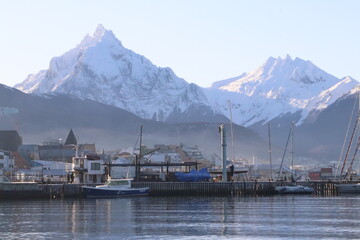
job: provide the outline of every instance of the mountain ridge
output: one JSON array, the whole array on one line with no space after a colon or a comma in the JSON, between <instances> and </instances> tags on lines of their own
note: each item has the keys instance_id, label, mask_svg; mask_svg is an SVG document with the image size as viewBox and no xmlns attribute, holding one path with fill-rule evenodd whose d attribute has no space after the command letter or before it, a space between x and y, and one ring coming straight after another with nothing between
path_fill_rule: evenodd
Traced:
<instances>
[{"instance_id":1,"label":"mountain ridge","mask_svg":"<svg viewBox=\"0 0 360 240\"><path fill-rule=\"evenodd\" d=\"M329 74L317 67L311 62L296 58L293 60L288 54L284 59L280 57L276 58L271 57L263 64L258 68L237 78L217 82L210 88L204 90L210 102L218 108L220 113L228 112L228 101L230 100L232 104L234 122L241 125L250 126L259 122L267 123L269 121L280 116L288 114L294 114L300 111L302 115L294 117L293 121L300 125L305 121L311 112L316 111L321 111L352 89L359 83L350 77L339 79Z\"/></svg>"},{"instance_id":2,"label":"mountain ridge","mask_svg":"<svg viewBox=\"0 0 360 240\"><path fill-rule=\"evenodd\" d=\"M14 86L25 93L40 94L53 92L69 94L115 106L131 112L140 117L160 121L167 121L168 118L179 121L183 120L181 114L190 115L187 111L198 110L195 114L200 117L204 116L208 119L225 119L221 116L217 116L200 87L195 84L189 84L184 79L177 77L171 69L157 67L143 56L123 47L121 43L112 32L99 25L92 36L86 35L79 45L62 55L51 60L48 70L43 70L36 74L30 75L21 83ZM197 121L196 116L187 121Z\"/></svg>"},{"instance_id":3,"label":"mountain ridge","mask_svg":"<svg viewBox=\"0 0 360 240\"><path fill-rule=\"evenodd\" d=\"M265 124L273 119L285 116L300 125L314 117L313 113L322 111L356 86L358 82L350 77L339 79L324 71L311 62L297 57L293 59L288 54L284 58L278 57L270 57L259 67L248 73L244 73L236 77L214 82L210 88L201 88L195 84L186 82L183 78L178 78L171 68L159 68L153 64L145 57L125 48L112 32L99 25L93 35L87 34L77 46L58 57L51 59L48 69L28 76L23 82L14 86L18 89L30 94L58 93L70 94L85 99L89 99L126 110L142 118L168 122L199 122L208 121L212 122L227 121L231 107L233 122L248 127L260 123Z\"/></svg>"}]
</instances>

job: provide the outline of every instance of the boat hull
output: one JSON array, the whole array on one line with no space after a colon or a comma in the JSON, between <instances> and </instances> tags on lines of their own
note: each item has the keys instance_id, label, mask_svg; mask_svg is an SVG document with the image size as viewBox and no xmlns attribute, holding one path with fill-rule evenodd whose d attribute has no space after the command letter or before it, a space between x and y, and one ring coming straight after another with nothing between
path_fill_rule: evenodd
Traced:
<instances>
[{"instance_id":1,"label":"boat hull","mask_svg":"<svg viewBox=\"0 0 360 240\"><path fill-rule=\"evenodd\" d=\"M337 188L339 193L360 193L360 184L347 184L343 183L345 184L339 184L335 185Z\"/></svg>"},{"instance_id":2,"label":"boat hull","mask_svg":"<svg viewBox=\"0 0 360 240\"><path fill-rule=\"evenodd\" d=\"M149 188L139 188L119 189L100 188L94 187L88 187L84 186L83 188L82 186L83 193L86 197L90 198L103 197L118 197L137 196L145 196L149 194Z\"/></svg>"},{"instance_id":3,"label":"boat hull","mask_svg":"<svg viewBox=\"0 0 360 240\"><path fill-rule=\"evenodd\" d=\"M298 186L278 186L276 187L275 188L275 192L279 194L310 194L314 193L314 189L312 187Z\"/></svg>"}]
</instances>

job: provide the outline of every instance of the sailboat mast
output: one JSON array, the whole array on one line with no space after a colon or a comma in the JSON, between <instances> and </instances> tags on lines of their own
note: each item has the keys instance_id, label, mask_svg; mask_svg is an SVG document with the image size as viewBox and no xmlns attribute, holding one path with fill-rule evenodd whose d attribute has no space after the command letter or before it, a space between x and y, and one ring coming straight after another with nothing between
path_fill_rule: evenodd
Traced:
<instances>
[{"instance_id":1,"label":"sailboat mast","mask_svg":"<svg viewBox=\"0 0 360 240\"><path fill-rule=\"evenodd\" d=\"M140 165L142 157L142 137L143 125L141 125L140 132L139 149L139 155L136 155L135 163L136 163L135 169L136 175L136 181L139 181L140 177Z\"/></svg>"},{"instance_id":2,"label":"sailboat mast","mask_svg":"<svg viewBox=\"0 0 360 240\"><path fill-rule=\"evenodd\" d=\"M229 107L230 117L230 129L231 133L232 147L231 145L232 149L232 164L234 164L234 158L235 160L234 153L234 139L233 128L232 111L231 102L232 101L228 100Z\"/></svg>"},{"instance_id":3,"label":"sailboat mast","mask_svg":"<svg viewBox=\"0 0 360 240\"><path fill-rule=\"evenodd\" d=\"M140 133L140 137L139 150L139 155L141 158L142 154L142 139L143 125L141 125Z\"/></svg>"},{"instance_id":4,"label":"sailboat mast","mask_svg":"<svg viewBox=\"0 0 360 240\"><path fill-rule=\"evenodd\" d=\"M280 179L281 174L282 176L282 168L285 156L288 148L288 144L291 136L291 127L287 138L287 139L284 151L283 153L281 162L279 172L277 178L276 182L277 181L281 180Z\"/></svg>"},{"instance_id":5,"label":"sailboat mast","mask_svg":"<svg viewBox=\"0 0 360 240\"><path fill-rule=\"evenodd\" d=\"M271 138L270 123L268 125L268 134L269 142L268 140L269 146L269 151L270 167L270 178L272 181L273 177L272 162L272 158L271 145Z\"/></svg>"},{"instance_id":6,"label":"sailboat mast","mask_svg":"<svg viewBox=\"0 0 360 240\"><path fill-rule=\"evenodd\" d=\"M294 153L293 149L294 145L294 122L292 122L291 125L291 143L290 147L291 155L291 163L292 173L291 171L292 181L294 178L294 168L293 157Z\"/></svg>"}]
</instances>

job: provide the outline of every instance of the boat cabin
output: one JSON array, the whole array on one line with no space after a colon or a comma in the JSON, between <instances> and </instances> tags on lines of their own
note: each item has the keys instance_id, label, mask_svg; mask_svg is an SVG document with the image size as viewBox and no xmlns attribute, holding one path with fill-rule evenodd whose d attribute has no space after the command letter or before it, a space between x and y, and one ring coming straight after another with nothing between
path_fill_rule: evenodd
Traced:
<instances>
[{"instance_id":1,"label":"boat cabin","mask_svg":"<svg viewBox=\"0 0 360 240\"><path fill-rule=\"evenodd\" d=\"M112 178L108 179L108 180L105 185L109 187L116 188L131 188L131 183L132 179L110 179Z\"/></svg>"}]
</instances>

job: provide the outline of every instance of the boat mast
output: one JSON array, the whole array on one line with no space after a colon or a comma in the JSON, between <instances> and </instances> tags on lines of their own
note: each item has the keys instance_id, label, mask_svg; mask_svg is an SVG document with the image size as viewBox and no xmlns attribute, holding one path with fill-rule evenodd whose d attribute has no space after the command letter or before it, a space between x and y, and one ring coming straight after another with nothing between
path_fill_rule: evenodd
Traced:
<instances>
[{"instance_id":1,"label":"boat mast","mask_svg":"<svg viewBox=\"0 0 360 240\"><path fill-rule=\"evenodd\" d=\"M282 168L284 160L286 154L289 141L289 140L291 136L291 127L287 138L287 139L285 148L283 153L282 160L280 166L279 172L277 177L277 181L281 180L280 179L281 174L282 176Z\"/></svg>"},{"instance_id":2,"label":"boat mast","mask_svg":"<svg viewBox=\"0 0 360 240\"><path fill-rule=\"evenodd\" d=\"M294 122L292 122L291 125L291 142L290 149L291 153L290 151L291 157L291 166L292 170L291 175L292 180L294 180L294 168L293 157L294 153L293 149L294 145Z\"/></svg>"},{"instance_id":3,"label":"boat mast","mask_svg":"<svg viewBox=\"0 0 360 240\"><path fill-rule=\"evenodd\" d=\"M230 127L232 142L232 164L234 164L235 157L234 156L234 139L233 128L232 111L231 102L232 101L228 100L229 107L230 117Z\"/></svg>"},{"instance_id":4,"label":"boat mast","mask_svg":"<svg viewBox=\"0 0 360 240\"><path fill-rule=\"evenodd\" d=\"M135 160L135 169L136 181L139 181L140 177L140 164L142 156L142 136L143 126L142 124L140 130L139 151L139 155L135 155L136 159Z\"/></svg>"},{"instance_id":5,"label":"boat mast","mask_svg":"<svg viewBox=\"0 0 360 240\"><path fill-rule=\"evenodd\" d=\"M272 173L273 175L272 171L273 173L272 166L272 157L271 153L272 155L271 148L271 140L270 133L271 135L270 128L270 122L268 125L268 134L269 142L268 140L269 146L269 150L268 148L269 152L270 166L270 179L273 180L273 176Z\"/></svg>"},{"instance_id":6,"label":"boat mast","mask_svg":"<svg viewBox=\"0 0 360 240\"><path fill-rule=\"evenodd\" d=\"M352 121L355 111L355 109L357 101L354 101L354 103L350 118L349 119L349 120L346 133L344 139L341 152L339 157L335 174L335 177L337 177L339 176L338 173L340 169L341 160L343 156L344 151L345 149L346 141L348 138L349 133ZM360 102L360 99L357 100ZM358 105L359 107L360 105L360 104ZM360 90L359 93L360 95ZM358 97L359 99L359 94ZM341 173L340 176L341 178ZM359 113L359 110L358 111Z\"/></svg>"},{"instance_id":7,"label":"boat mast","mask_svg":"<svg viewBox=\"0 0 360 240\"><path fill-rule=\"evenodd\" d=\"M348 145L347 151L345 156L342 168L340 174L340 178L343 174L343 173L347 160L349 152L351 148L352 142L353 144L353 139L356 131L359 119L359 117L360 111L357 117L357 120L356 120L354 128L351 136L350 141Z\"/></svg>"},{"instance_id":8,"label":"boat mast","mask_svg":"<svg viewBox=\"0 0 360 240\"><path fill-rule=\"evenodd\" d=\"M356 148L355 147L355 151L351 162L349 166L345 176L347 176L344 178L347 178L348 174L350 174L350 179L351 177L351 173L353 164L358 151L360 146L360 135L359 135ZM358 99L359 109L360 110L360 96ZM358 114L357 123L359 120L359 116ZM355 129L358 130L358 127ZM360 90L359 93L360 95ZM358 112L360 113L360 111Z\"/></svg>"}]
</instances>

